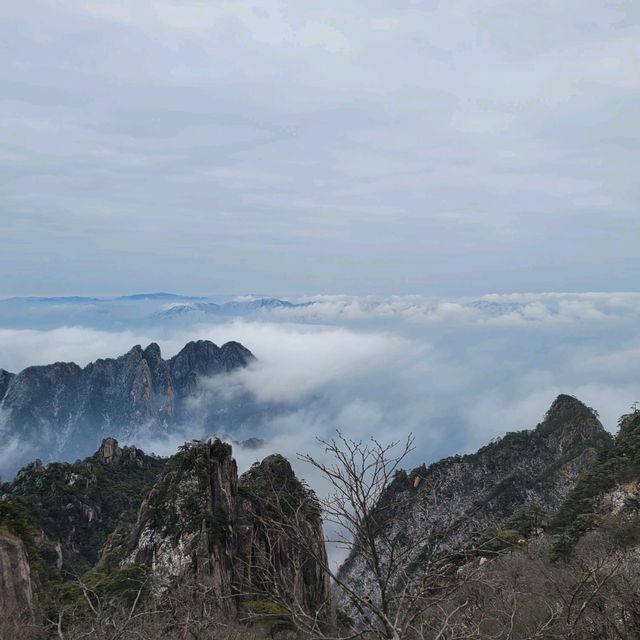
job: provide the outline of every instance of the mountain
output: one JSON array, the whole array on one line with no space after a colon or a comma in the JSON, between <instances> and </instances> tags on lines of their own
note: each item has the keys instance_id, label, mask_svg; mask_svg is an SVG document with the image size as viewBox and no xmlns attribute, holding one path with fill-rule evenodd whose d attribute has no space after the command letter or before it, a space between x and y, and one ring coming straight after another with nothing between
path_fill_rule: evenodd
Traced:
<instances>
[{"instance_id":1,"label":"mountain","mask_svg":"<svg viewBox=\"0 0 640 640\"><path fill-rule=\"evenodd\" d=\"M13 481L0 486L0 603L3 612L25 610L33 614L39 600L51 602L62 596L67 603L72 592L59 581L61 575L67 582L84 575L83 580L103 584L109 575L116 582L121 575L126 582L136 575L145 575L157 597L168 591L174 599L182 585L191 584L206 591L220 615L233 618L263 608L266 590L277 584L283 597L294 597L302 609L330 623L332 612L328 577L316 559L326 560L320 511L315 495L298 480L286 459L276 454L268 457L239 478L231 446L216 439L185 444L178 453L167 459L152 457L133 447L120 447L115 439L107 438L94 455L75 463L30 464L21 470ZM302 523L306 545L294 545L286 534L288 516ZM286 499L292 515L275 510L266 515L275 500Z\"/></svg>"},{"instance_id":2,"label":"mountain","mask_svg":"<svg viewBox=\"0 0 640 640\"><path fill-rule=\"evenodd\" d=\"M307 550L311 548L326 561L320 510L314 495L299 482L287 460L279 455L269 456L239 478L230 445L214 440L187 444L170 461L142 504L135 524L115 532L103 552L102 566L111 567L116 563L123 567L134 564L148 567L152 577L154 589L162 591L178 581L193 580L207 582L219 602L224 603L225 613L233 612L245 601L255 600L257 594L264 592L266 585L278 585L308 611L320 612L330 599L329 578ZM287 537L285 528L274 533L262 516L277 491L279 497L286 495L293 510L303 520L307 547L303 549ZM275 513L274 519L282 523L283 513ZM331 617L328 608L324 616Z\"/></svg>"},{"instance_id":3,"label":"mountain","mask_svg":"<svg viewBox=\"0 0 640 640\"><path fill-rule=\"evenodd\" d=\"M250 300L229 301L221 304L210 302L178 302L155 314L155 318L162 321L182 319L190 319L220 317L225 318L252 315L282 310L290 310L304 308L314 303L295 303L275 298L259 298Z\"/></svg>"},{"instance_id":4,"label":"mountain","mask_svg":"<svg viewBox=\"0 0 640 640\"><path fill-rule=\"evenodd\" d=\"M0 436L19 441L22 452L5 472L14 470L28 459L37 456L45 460L71 459L85 455L96 448L102 438L110 435L129 442L137 438L166 434L183 421L200 419L205 426L230 432L243 415L241 406L222 400L215 404L198 407L199 415L195 415L192 401L199 392L202 381L247 366L255 359L250 351L237 342L229 342L220 347L207 340L187 343L179 353L168 360L162 358L159 346L153 342L144 349L137 345L124 355L114 359L100 359L82 368L72 362L30 367L16 374L0 370Z\"/></svg>"},{"instance_id":5,"label":"mountain","mask_svg":"<svg viewBox=\"0 0 640 640\"><path fill-rule=\"evenodd\" d=\"M52 463L45 466L39 459L23 468L12 481L2 487L2 494L29 513L47 539L55 542L56 567L66 576L80 575L97 563L100 550L108 537L119 524L134 520L139 506L166 463L166 459L147 455L135 447L120 447L115 439L107 438L93 455L83 460L72 463Z\"/></svg>"},{"instance_id":6,"label":"mountain","mask_svg":"<svg viewBox=\"0 0 640 640\"><path fill-rule=\"evenodd\" d=\"M158 301L193 300L203 300L207 298L199 296L187 296L178 294L163 292L156 292L152 293L143 293L126 295L115 298L115 300L124 301L141 301L145 300Z\"/></svg>"},{"instance_id":7,"label":"mountain","mask_svg":"<svg viewBox=\"0 0 640 640\"><path fill-rule=\"evenodd\" d=\"M364 525L379 534L375 557L367 557L358 538L337 577L355 596L349 601L329 589L321 503L281 455L270 455L239 477L231 446L216 439L188 442L171 458L156 458L107 437L95 453L79 463L33 463L21 469L13 481L0 485L0 606L5 611L23 611L33 621L43 612L72 611L62 629L91 634L95 620L106 620L109 629L129 619L137 598L144 599L153 617L143 637L182 637L190 629L199 629L200 637L215 637L214 627L235 623L264 626L270 634L294 630L291 609L315 623L315 637L356 637L366 616L378 606L372 563L396 582L395 602L412 607L411 628L386 627L375 637L432 640L447 638L578 640L640 638L640 410L622 417L618 434L612 438L602 427L596 412L572 396L560 395L535 429L509 433L474 453L395 473ZM106 614L86 610L86 586ZM338 494L327 505L328 520L342 498ZM417 609L407 584L421 588ZM335 633L334 601L338 606L339 634ZM237 637L249 637L248 627L241 627Z\"/></svg>"},{"instance_id":8,"label":"mountain","mask_svg":"<svg viewBox=\"0 0 640 640\"><path fill-rule=\"evenodd\" d=\"M621 516L623 520L628 516L637 516L640 511L640 411L635 408L633 412L622 417L619 422L619 430L610 447L602 450L592 465L585 469L551 523L553 531L558 535L553 551L556 558L564 558L571 554L577 543L587 532L599 528L612 514ZM629 535L637 537L637 543L640 544L640 530L636 533L628 531Z\"/></svg>"},{"instance_id":9,"label":"mountain","mask_svg":"<svg viewBox=\"0 0 640 640\"><path fill-rule=\"evenodd\" d=\"M399 569L403 575L419 575L420 568L437 548L438 554L464 549L475 543L488 530L501 527L524 506L536 504L546 514L556 512L571 492L581 472L596 460L600 451L606 450L612 440L592 410L571 396L561 395L554 402L541 423L533 430L513 432L469 455L451 457L431 465L418 467L409 472L400 471L381 497L380 511L385 513L386 525L380 534L381 564L392 566L391 553L397 557L416 540L424 540L424 544L406 553L406 565ZM359 553L357 540L354 548L339 572L340 579L357 589L375 592L368 558ZM348 602L341 603L352 614Z\"/></svg>"}]
</instances>

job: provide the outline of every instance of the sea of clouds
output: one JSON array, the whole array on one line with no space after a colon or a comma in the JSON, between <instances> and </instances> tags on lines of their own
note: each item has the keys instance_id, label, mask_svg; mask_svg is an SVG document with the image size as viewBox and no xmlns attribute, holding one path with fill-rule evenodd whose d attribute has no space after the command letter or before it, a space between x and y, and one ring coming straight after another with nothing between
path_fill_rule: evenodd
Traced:
<instances>
[{"instance_id":1,"label":"sea of clouds","mask_svg":"<svg viewBox=\"0 0 640 640\"><path fill-rule=\"evenodd\" d=\"M270 451L280 451L294 460L296 453L317 450L316 438L328 438L338 429L353 438L399 439L413 432L417 442L409 464L433 461L447 455L471 451L506 432L536 426L558 393L571 393L599 411L605 427L615 432L618 418L640 397L638 378L640 371L640 293L549 294L488 295L475 298L443 299L415 296L316 296L303 299L309 306L264 310L250 317L205 322L182 319L180 325L159 323L156 313L134 329L107 330L74 324L74 307L70 304L68 322L53 329L30 329L27 313L24 328L0 329L0 367L14 372L30 365L72 360L82 365L100 357L117 356L137 344L159 343L165 358L175 354L190 339L209 339L219 344L235 339L250 349L258 359L252 367L206 383L196 402L216 402L223 396L249 394L257 403L280 408L230 436L238 440L257 435L266 441L263 450L239 452L241 468ZM170 438L136 443L158 453L168 454L187 438L209 436L196 421L175 432Z\"/></svg>"}]
</instances>

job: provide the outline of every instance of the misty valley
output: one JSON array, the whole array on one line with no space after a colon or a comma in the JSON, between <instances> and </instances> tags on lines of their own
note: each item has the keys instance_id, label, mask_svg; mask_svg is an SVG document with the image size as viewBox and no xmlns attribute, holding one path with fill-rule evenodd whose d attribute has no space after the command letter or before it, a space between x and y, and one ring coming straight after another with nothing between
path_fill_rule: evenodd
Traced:
<instances>
[{"instance_id":1,"label":"misty valley","mask_svg":"<svg viewBox=\"0 0 640 640\"><path fill-rule=\"evenodd\" d=\"M640 448L640 409L624 414L613 437L603 426L596 411L571 395L559 395L532 429L508 431L471 453L458 454L411 468L408 463L427 456L412 434L390 440L373 437L355 438L338 430L296 454L271 452L277 434L264 432L264 415L293 410L262 402L238 383L238 373L260 366L260 356L238 342L189 341L171 358L163 359L159 345L135 346L118 358L102 358L81 367L71 362L32 366L15 373L1 370L0 387L3 439L17 443L3 462L4 481L0 486L0 638L243 638L247 637L424 639L457 638L633 638L640 634ZM176 452L163 456L136 445L162 442ZM198 437L177 443L187 423L197 424ZM249 427L262 423L260 434Z\"/></svg>"}]
</instances>

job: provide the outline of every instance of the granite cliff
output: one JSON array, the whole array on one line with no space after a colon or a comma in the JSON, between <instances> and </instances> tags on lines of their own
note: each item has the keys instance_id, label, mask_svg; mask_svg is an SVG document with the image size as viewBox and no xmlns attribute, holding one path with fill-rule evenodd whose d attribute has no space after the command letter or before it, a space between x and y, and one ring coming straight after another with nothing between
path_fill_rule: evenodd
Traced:
<instances>
[{"instance_id":1,"label":"granite cliff","mask_svg":"<svg viewBox=\"0 0 640 640\"><path fill-rule=\"evenodd\" d=\"M202 381L248 365L255 359L250 351L237 342L229 342L220 347L206 340L189 343L177 354L168 360L163 360L159 345L153 343L143 349L139 344L122 356L114 359L99 359L82 368L74 363L59 362L50 365L28 367L16 375L0 369L0 437L20 442L19 452L2 471L9 475L28 460L38 457L46 461L83 457L95 449L103 438L110 436L128 442L147 436L161 436L182 422L196 419L188 401L194 398ZM202 407L198 417L204 427L227 432L243 419L242 407L220 401L213 406Z\"/></svg>"},{"instance_id":2,"label":"granite cliff","mask_svg":"<svg viewBox=\"0 0 640 640\"><path fill-rule=\"evenodd\" d=\"M149 569L155 592L161 592L180 582L196 581L212 590L223 615L236 615L251 602L264 600L268 591L278 588L282 597L295 599L303 609L328 619L331 615L329 580L317 558L326 559L320 512L315 496L298 480L286 459L278 455L269 456L238 478L237 469L230 445L214 440L187 444L168 463L162 474L141 505L136 522L115 532L106 545L101 562L104 567L142 565ZM269 526L285 524L288 508L303 516L305 547L286 536L286 528ZM280 500L286 500L286 508Z\"/></svg>"}]
</instances>

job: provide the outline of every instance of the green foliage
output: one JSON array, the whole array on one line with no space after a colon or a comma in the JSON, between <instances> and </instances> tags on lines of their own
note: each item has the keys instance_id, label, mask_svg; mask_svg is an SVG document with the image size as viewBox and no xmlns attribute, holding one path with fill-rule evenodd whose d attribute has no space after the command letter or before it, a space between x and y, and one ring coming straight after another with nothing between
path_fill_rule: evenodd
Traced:
<instances>
[{"instance_id":1,"label":"green foliage","mask_svg":"<svg viewBox=\"0 0 640 640\"><path fill-rule=\"evenodd\" d=\"M281 606L271 601L265 600L255 600L244 603L247 616L247 621L252 624L259 625L266 629L272 638L278 633L286 631L295 631L296 627L290 614Z\"/></svg>"},{"instance_id":2,"label":"green foliage","mask_svg":"<svg viewBox=\"0 0 640 640\"><path fill-rule=\"evenodd\" d=\"M224 541L228 533L229 515L223 505L211 503L211 475L214 471L214 465L227 463L231 458L231 446L217 439L212 442L203 443L195 442L183 445L178 452L170 461L166 471L149 496L147 503L147 513L150 526L165 536L172 537L176 542L183 533L196 534L205 526L210 544Z\"/></svg>"},{"instance_id":3,"label":"green foliage","mask_svg":"<svg viewBox=\"0 0 640 640\"><path fill-rule=\"evenodd\" d=\"M38 577L42 588L46 588L49 584L60 580L59 574L54 565L55 555L48 541L41 539L39 528L31 515L20 503L10 499L0 500L0 529L4 529L21 540L24 546L29 565Z\"/></svg>"},{"instance_id":4,"label":"green foliage","mask_svg":"<svg viewBox=\"0 0 640 640\"><path fill-rule=\"evenodd\" d=\"M486 532L479 541L476 548L477 554L482 556L497 555L507 550L516 548L523 543L523 538L521 533L514 529L501 528L503 529L494 529Z\"/></svg>"},{"instance_id":5,"label":"green foliage","mask_svg":"<svg viewBox=\"0 0 640 640\"><path fill-rule=\"evenodd\" d=\"M264 514L276 517L292 515L293 513L300 512L311 521L319 522L321 515L321 510L319 502L314 492L304 481L300 481L295 475L288 461L280 455L273 455L260 462L253 465L249 471L243 474L239 487L240 495L252 501L257 509Z\"/></svg>"},{"instance_id":6,"label":"green foliage","mask_svg":"<svg viewBox=\"0 0 640 640\"><path fill-rule=\"evenodd\" d=\"M13 482L4 485L3 490L28 513L32 521L36 522L50 540L59 540L62 545L67 576L78 575L95 565L100 551L107 537L120 522L132 521L142 500L165 464L164 460L142 454L142 465L126 463L107 465L101 464L94 456L82 462L49 464L46 468L26 468L20 472Z\"/></svg>"},{"instance_id":7,"label":"green foliage","mask_svg":"<svg viewBox=\"0 0 640 640\"><path fill-rule=\"evenodd\" d=\"M560 536L552 552L552 557L556 560L566 559L582 535L600 524L596 511L597 501L599 497L619 484L640 479L640 412L637 411L622 418L620 422L620 430L613 444L602 450L594 463L580 475L574 488L552 522L552 527Z\"/></svg>"},{"instance_id":8,"label":"green foliage","mask_svg":"<svg viewBox=\"0 0 640 640\"><path fill-rule=\"evenodd\" d=\"M149 570L143 565L133 564L115 570L109 573L93 570L85 574L82 580L97 596L118 601L128 606L132 606L137 598L146 598L150 593L150 582Z\"/></svg>"},{"instance_id":9,"label":"green foliage","mask_svg":"<svg viewBox=\"0 0 640 640\"><path fill-rule=\"evenodd\" d=\"M625 550L632 549L640 545L640 516L622 512L611 517L601 522L600 527L609 542L614 548Z\"/></svg>"},{"instance_id":10,"label":"green foliage","mask_svg":"<svg viewBox=\"0 0 640 640\"><path fill-rule=\"evenodd\" d=\"M526 504L521 507L506 521L505 525L507 529L512 529L516 531L522 536L527 537L534 533L536 530L545 528L547 520L547 515L543 507L536 502Z\"/></svg>"},{"instance_id":11,"label":"green foliage","mask_svg":"<svg viewBox=\"0 0 640 640\"><path fill-rule=\"evenodd\" d=\"M142 565L133 564L108 573L96 570L87 571L80 579L59 584L48 592L47 600L44 604L45 612L55 613L66 609L75 623L90 620L96 611L105 612L125 609L129 610L135 605L141 606L151 596L151 581L148 569Z\"/></svg>"}]
</instances>

